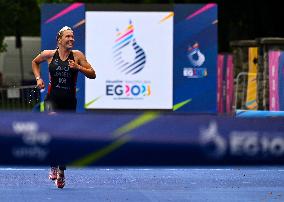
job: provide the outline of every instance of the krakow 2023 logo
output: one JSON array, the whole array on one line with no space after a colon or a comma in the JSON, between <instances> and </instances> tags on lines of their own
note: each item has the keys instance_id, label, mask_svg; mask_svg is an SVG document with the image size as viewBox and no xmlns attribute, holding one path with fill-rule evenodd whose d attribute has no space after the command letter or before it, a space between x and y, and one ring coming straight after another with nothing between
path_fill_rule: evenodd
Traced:
<instances>
[{"instance_id":1,"label":"krakow 2023 logo","mask_svg":"<svg viewBox=\"0 0 284 202\"><path fill-rule=\"evenodd\" d=\"M190 78L202 78L207 76L207 68L204 68L200 67L204 64L205 60L205 57L203 53L201 51L198 43L196 43L193 45L188 47L187 54L188 59L192 66L190 67L185 67L183 70L183 76Z\"/></svg>"},{"instance_id":2,"label":"krakow 2023 logo","mask_svg":"<svg viewBox=\"0 0 284 202\"><path fill-rule=\"evenodd\" d=\"M125 30L121 32L117 29L116 37L113 48L113 58L114 66L121 74L126 75L126 79L127 77L132 75L136 75L142 71L145 67L146 61L146 56L145 52L141 46L137 43L134 33L134 27L130 19L129 24ZM106 81L106 96L115 96L115 99L141 99L145 96L151 96L151 81L139 80L127 80L122 79L118 80L111 80Z\"/></svg>"}]
</instances>

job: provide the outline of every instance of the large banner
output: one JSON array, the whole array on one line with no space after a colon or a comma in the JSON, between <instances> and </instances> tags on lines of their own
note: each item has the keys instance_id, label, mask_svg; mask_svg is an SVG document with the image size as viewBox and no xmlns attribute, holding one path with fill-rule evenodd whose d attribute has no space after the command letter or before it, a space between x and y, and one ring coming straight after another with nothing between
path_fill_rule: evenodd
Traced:
<instances>
[{"instance_id":1,"label":"large banner","mask_svg":"<svg viewBox=\"0 0 284 202\"><path fill-rule=\"evenodd\" d=\"M0 165L49 165L53 162L75 166L89 166L93 165L104 166L147 166L152 165L167 166L217 164L221 165L244 164L251 165L255 164L264 165L273 164L284 165L284 117L264 118L238 118L226 116L205 115L195 116L188 116L188 114L149 112L143 113L114 113L76 114L58 114L54 116L43 113L22 113L0 112L0 116L6 119L0 119ZM60 123L60 128L54 126ZM252 111L257 113L262 111Z\"/></svg>"},{"instance_id":2,"label":"large banner","mask_svg":"<svg viewBox=\"0 0 284 202\"><path fill-rule=\"evenodd\" d=\"M268 59L269 65L269 109L273 111L283 111L284 109L284 83L283 79L284 75L284 53L283 51L275 50L270 50L269 53L269 61Z\"/></svg>"},{"instance_id":3,"label":"large banner","mask_svg":"<svg viewBox=\"0 0 284 202\"><path fill-rule=\"evenodd\" d=\"M174 74L174 105L178 105L182 103L187 103L176 111L184 112L194 112L213 113L217 112L217 23L217 4L193 4L191 5L176 5L174 9L175 14L174 23Z\"/></svg>"},{"instance_id":4,"label":"large banner","mask_svg":"<svg viewBox=\"0 0 284 202\"><path fill-rule=\"evenodd\" d=\"M86 14L86 56L94 66L98 75L96 80L85 80L85 92L86 108L91 109L172 109L173 83L172 79L173 47L173 12L134 12L88 11Z\"/></svg>"},{"instance_id":5,"label":"large banner","mask_svg":"<svg viewBox=\"0 0 284 202\"><path fill-rule=\"evenodd\" d=\"M98 77L94 80L85 79L84 74L79 74L77 86L78 112L87 109L162 109L185 112L202 113L217 113L217 4L187 4L171 6L159 5L111 5L107 4L99 5L76 3L73 4L44 4L41 9L42 13L41 27L42 31L42 49L54 49L56 45L55 37L58 30L65 25L72 27L75 34L75 48L85 52L87 59L96 71ZM47 64L42 64L42 75L46 84L48 83L48 71ZM41 95L45 96L46 91Z\"/></svg>"},{"instance_id":6,"label":"large banner","mask_svg":"<svg viewBox=\"0 0 284 202\"><path fill-rule=\"evenodd\" d=\"M281 53L279 57L279 62L278 73L278 77L279 93L279 109L280 111L284 111L284 51L281 51Z\"/></svg>"}]
</instances>

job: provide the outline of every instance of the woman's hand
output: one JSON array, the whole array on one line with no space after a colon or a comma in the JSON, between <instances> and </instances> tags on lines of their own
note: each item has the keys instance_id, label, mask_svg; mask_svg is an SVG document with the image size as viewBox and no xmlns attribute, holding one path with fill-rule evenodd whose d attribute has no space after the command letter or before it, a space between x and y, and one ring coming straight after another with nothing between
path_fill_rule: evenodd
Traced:
<instances>
[{"instance_id":1,"label":"woman's hand","mask_svg":"<svg viewBox=\"0 0 284 202\"><path fill-rule=\"evenodd\" d=\"M69 59L68 61L69 65L70 68L73 69L78 69L79 71L80 67L74 60Z\"/></svg>"},{"instance_id":2,"label":"woman's hand","mask_svg":"<svg viewBox=\"0 0 284 202\"><path fill-rule=\"evenodd\" d=\"M39 78L38 80L37 78L37 87L40 89L44 89L45 87L43 79Z\"/></svg>"}]
</instances>

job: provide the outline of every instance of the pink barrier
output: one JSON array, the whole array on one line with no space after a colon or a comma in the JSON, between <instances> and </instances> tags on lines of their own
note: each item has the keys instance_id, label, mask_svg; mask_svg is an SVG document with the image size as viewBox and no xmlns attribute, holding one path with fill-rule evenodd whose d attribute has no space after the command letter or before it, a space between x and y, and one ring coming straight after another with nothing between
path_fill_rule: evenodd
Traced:
<instances>
[{"instance_id":1,"label":"pink barrier","mask_svg":"<svg viewBox=\"0 0 284 202\"><path fill-rule=\"evenodd\" d=\"M278 71L279 61L280 51L269 51L269 104L269 109L272 111L278 111L279 109L279 93L278 76Z\"/></svg>"},{"instance_id":2,"label":"pink barrier","mask_svg":"<svg viewBox=\"0 0 284 202\"><path fill-rule=\"evenodd\" d=\"M226 111L227 113L231 113L232 111L233 102L234 94L234 80L233 63L233 57L232 55L228 55L227 59L226 78Z\"/></svg>"}]
</instances>

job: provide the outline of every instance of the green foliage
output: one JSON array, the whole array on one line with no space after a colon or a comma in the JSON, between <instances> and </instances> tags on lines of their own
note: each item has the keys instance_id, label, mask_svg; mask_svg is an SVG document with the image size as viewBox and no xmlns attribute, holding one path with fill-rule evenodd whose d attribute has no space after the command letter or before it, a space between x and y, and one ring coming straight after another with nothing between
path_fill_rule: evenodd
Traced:
<instances>
[{"instance_id":1,"label":"green foliage","mask_svg":"<svg viewBox=\"0 0 284 202\"><path fill-rule=\"evenodd\" d=\"M5 44L3 44L3 40L5 36L5 34L10 32L11 31L10 29L12 21L10 16L12 9L11 5L8 0L1 0L0 7L1 12L0 15L0 52L6 51L5 50Z\"/></svg>"},{"instance_id":2,"label":"green foliage","mask_svg":"<svg viewBox=\"0 0 284 202\"><path fill-rule=\"evenodd\" d=\"M81 1L71 0L36 0L38 5L45 3L68 3L79 2Z\"/></svg>"},{"instance_id":3,"label":"green foliage","mask_svg":"<svg viewBox=\"0 0 284 202\"><path fill-rule=\"evenodd\" d=\"M3 44L3 40L5 36L13 36L17 33L22 36L40 36L40 5L44 3L72 3L76 2L93 3L147 3L145 4L152 3L175 3L175 1L173 0L113 0L0 0L0 53L5 51L5 44ZM180 2L176 2L179 3L188 0L180 0Z\"/></svg>"},{"instance_id":4,"label":"green foliage","mask_svg":"<svg viewBox=\"0 0 284 202\"><path fill-rule=\"evenodd\" d=\"M15 1L7 0L0 0L0 11L1 9L0 16L0 52L5 51L5 44L3 44L3 40L5 36L12 36L16 34L28 36L36 36L40 35L40 10L36 0L13 0Z\"/></svg>"}]
</instances>

